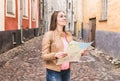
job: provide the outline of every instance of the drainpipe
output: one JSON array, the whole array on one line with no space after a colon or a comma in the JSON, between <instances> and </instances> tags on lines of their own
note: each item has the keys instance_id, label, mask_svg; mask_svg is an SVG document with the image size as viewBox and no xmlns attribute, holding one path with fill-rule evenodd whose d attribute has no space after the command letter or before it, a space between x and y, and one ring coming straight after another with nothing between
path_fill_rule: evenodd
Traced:
<instances>
[{"instance_id":1,"label":"drainpipe","mask_svg":"<svg viewBox=\"0 0 120 81\"><path fill-rule=\"evenodd\" d=\"M20 10L19 18L20 20L20 25L21 37L21 43L24 43L23 38L23 31L22 22L22 18L23 14L21 13L23 13L23 9L22 0L18 0L20 1L20 6L19 4Z\"/></svg>"}]
</instances>

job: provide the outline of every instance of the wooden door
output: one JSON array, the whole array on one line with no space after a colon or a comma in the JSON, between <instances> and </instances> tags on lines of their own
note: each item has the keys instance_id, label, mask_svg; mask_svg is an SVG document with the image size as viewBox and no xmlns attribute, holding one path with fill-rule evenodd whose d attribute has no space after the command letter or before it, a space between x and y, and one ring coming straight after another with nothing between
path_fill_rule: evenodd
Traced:
<instances>
[{"instance_id":1,"label":"wooden door","mask_svg":"<svg viewBox=\"0 0 120 81\"><path fill-rule=\"evenodd\" d=\"M95 47L95 39L96 26L96 18L93 18L89 19L90 26L89 24L90 27L89 28L89 37L88 38L89 42L94 41L94 43L91 45Z\"/></svg>"}]
</instances>

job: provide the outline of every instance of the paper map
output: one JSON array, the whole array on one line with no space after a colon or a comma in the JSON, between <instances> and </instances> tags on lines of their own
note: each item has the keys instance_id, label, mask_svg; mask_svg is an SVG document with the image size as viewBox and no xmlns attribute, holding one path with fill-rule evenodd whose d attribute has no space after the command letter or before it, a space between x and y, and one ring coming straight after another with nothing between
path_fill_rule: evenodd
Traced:
<instances>
[{"instance_id":1,"label":"paper map","mask_svg":"<svg viewBox=\"0 0 120 81\"><path fill-rule=\"evenodd\" d=\"M67 52L68 56L67 56L63 58L58 59L57 64L58 65L59 65L65 62L76 62L80 60L81 54L84 50L85 50L90 46L92 46L90 45L94 42L90 42L86 43L82 42L71 41L68 46L67 50L64 52Z\"/></svg>"}]
</instances>

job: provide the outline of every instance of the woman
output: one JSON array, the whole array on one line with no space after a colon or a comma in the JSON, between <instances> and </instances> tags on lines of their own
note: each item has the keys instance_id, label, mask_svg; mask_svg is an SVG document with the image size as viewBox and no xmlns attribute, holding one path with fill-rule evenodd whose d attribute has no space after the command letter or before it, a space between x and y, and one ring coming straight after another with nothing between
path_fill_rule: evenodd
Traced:
<instances>
[{"instance_id":1,"label":"woman","mask_svg":"<svg viewBox=\"0 0 120 81\"><path fill-rule=\"evenodd\" d=\"M60 65L56 65L57 61L57 59L62 58L68 55L67 54L65 51L70 41L72 41L72 36L70 32L66 32L65 30L65 26L67 23L67 21L65 13L61 11L56 11L52 14L51 18L50 27L50 31L46 32L43 38L42 43L42 54L41 58L45 61L46 73L46 81L70 81L70 63L64 63Z\"/></svg>"}]
</instances>

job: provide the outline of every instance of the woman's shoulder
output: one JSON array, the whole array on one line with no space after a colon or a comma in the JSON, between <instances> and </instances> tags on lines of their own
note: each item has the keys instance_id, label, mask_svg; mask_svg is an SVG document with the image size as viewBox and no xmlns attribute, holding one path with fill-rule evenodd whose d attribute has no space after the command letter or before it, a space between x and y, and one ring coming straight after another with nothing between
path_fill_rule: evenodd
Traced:
<instances>
[{"instance_id":1,"label":"woman's shoulder","mask_svg":"<svg viewBox=\"0 0 120 81\"><path fill-rule=\"evenodd\" d=\"M45 35L50 36L53 34L53 31L49 31L45 32Z\"/></svg>"},{"instance_id":2,"label":"woman's shoulder","mask_svg":"<svg viewBox=\"0 0 120 81\"><path fill-rule=\"evenodd\" d=\"M48 31L44 33L46 34L43 35L43 39L46 40L51 40L53 33L52 35L53 31Z\"/></svg>"}]
</instances>

